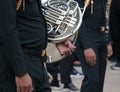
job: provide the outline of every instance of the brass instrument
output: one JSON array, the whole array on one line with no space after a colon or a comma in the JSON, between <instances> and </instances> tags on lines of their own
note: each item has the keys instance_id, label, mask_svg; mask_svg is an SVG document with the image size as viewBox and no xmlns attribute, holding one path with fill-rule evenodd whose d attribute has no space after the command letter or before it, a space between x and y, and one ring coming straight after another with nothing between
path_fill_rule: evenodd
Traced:
<instances>
[{"instance_id":1,"label":"brass instrument","mask_svg":"<svg viewBox=\"0 0 120 92\"><path fill-rule=\"evenodd\" d=\"M75 43L77 36L79 28L80 27L82 22L82 18L84 14L86 8L89 0L86 0L86 3L83 9L83 12L76 1L72 0L41 0L42 4L42 8L43 14L45 18L47 24L48 34L48 40L52 41L49 43L48 44L47 49L48 61L49 63L58 61L64 57L65 56L61 56L56 48L54 43L60 42L65 40L66 39L71 39L73 43Z\"/></svg>"}]
</instances>

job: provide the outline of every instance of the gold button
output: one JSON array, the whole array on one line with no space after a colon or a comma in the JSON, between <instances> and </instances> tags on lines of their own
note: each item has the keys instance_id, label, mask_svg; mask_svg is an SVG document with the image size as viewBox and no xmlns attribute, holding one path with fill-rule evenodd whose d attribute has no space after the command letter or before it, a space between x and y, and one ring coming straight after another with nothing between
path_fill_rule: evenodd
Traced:
<instances>
[{"instance_id":1,"label":"gold button","mask_svg":"<svg viewBox=\"0 0 120 92\"><path fill-rule=\"evenodd\" d=\"M105 30L105 26L101 26L101 30L100 31L104 32Z\"/></svg>"},{"instance_id":2,"label":"gold button","mask_svg":"<svg viewBox=\"0 0 120 92\"><path fill-rule=\"evenodd\" d=\"M41 57L45 56L46 52L45 50L42 50L41 56L43 56Z\"/></svg>"}]
</instances>

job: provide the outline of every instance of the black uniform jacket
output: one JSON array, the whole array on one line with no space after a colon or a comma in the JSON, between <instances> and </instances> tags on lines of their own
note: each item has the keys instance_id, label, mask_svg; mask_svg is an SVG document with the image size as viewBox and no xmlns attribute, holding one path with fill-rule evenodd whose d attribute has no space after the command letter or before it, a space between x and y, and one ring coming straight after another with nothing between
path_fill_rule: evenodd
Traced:
<instances>
[{"instance_id":1,"label":"black uniform jacket","mask_svg":"<svg viewBox=\"0 0 120 92\"><path fill-rule=\"evenodd\" d=\"M27 0L25 5L25 9L24 11L22 6L21 6L17 13L17 30L19 33L19 35L22 47L25 48L33 49L36 50L36 49L39 50L45 49L47 44L47 29L44 17L43 16L41 8L41 4L40 0Z\"/></svg>"},{"instance_id":2,"label":"black uniform jacket","mask_svg":"<svg viewBox=\"0 0 120 92\"><path fill-rule=\"evenodd\" d=\"M79 30L79 34L78 36L77 43L83 44L82 45L83 49L85 49L90 48L92 44L91 43L88 37L89 34L90 36L90 34L95 32L96 31L100 31L100 27L103 26L105 26L106 23L105 18L106 1L107 0L94 0L93 13L92 15L91 12L91 7L90 3L86 9L85 14L84 13L82 24ZM80 8L83 8L84 6L84 0L74 0L77 1L79 4ZM99 32L98 34L95 34L99 36Z\"/></svg>"},{"instance_id":3,"label":"black uniform jacket","mask_svg":"<svg viewBox=\"0 0 120 92\"><path fill-rule=\"evenodd\" d=\"M120 40L120 34L119 36L120 32L120 25L119 27L120 23L119 25L120 21L119 18L120 20L120 0L112 0L110 10L110 30L113 42L118 40L119 38Z\"/></svg>"},{"instance_id":4,"label":"black uniform jacket","mask_svg":"<svg viewBox=\"0 0 120 92\"><path fill-rule=\"evenodd\" d=\"M21 50L20 41L18 37L18 34L16 30L16 4L17 0L1 0L0 3L0 42L3 46L4 51L5 55L5 57L9 60L5 62L8 62L12 68L16 76L20 76L26 73L26 68L24 62L24 58ZM1 56L0 58L2 58Z\"/></svg>"}]
</instances>

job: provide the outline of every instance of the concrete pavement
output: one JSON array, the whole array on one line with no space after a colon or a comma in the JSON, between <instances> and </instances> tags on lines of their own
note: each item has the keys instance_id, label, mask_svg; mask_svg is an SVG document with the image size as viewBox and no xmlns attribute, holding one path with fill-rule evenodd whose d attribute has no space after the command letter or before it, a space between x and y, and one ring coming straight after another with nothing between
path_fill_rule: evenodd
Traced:
<instances>
[{"instance_id":1,"label":"concrete pavement","mask_svg":"<svg viewBox=\"0 0 120 92\"><path fill-rule=\"evenodd\" d=\"M107 66L106 77L105 78L104 91L102 92L120 92L120 69L119 71L115 70L111 70L110 67L110 66L114 64L113 62L108 61ZM73 83L79 88L80 88L81 84L83 78L72 78ZM78 91L71 91L67 89L63 90L62 88L63 86L64 85L60 84L62 86L58 89L52 89L52 92L80 92ZM77 70L81 72L81 68L79 67L75 67Z\"/></svg>"}]
</instances>

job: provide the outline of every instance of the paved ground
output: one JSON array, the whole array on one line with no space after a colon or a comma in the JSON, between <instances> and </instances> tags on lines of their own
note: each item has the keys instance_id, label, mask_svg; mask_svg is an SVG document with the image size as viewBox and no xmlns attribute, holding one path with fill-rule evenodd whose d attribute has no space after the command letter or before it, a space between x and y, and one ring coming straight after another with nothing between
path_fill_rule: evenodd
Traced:
<instances>
[{"instance_id":1,"label":"paved ground","mask_svg":"<svg viewBox=\"0 0 120 92\"><path fill-rule=\"evenodd\" d=\"M115 63L113 63L109 61L108 60L106 75L104 88L104 92L120 92L120 71L112 70L111 71L110 66L114 64ZM73 83L79 88L80 88L81 82L83 78L72 78ZM63 90L62 87L63 85L61 83L61 88L59 89L53 89L52 92L80 92L78 91ZM79 67L75 67L75 68L81 72L81 68Z\"/></svg>"}]
</instances>

